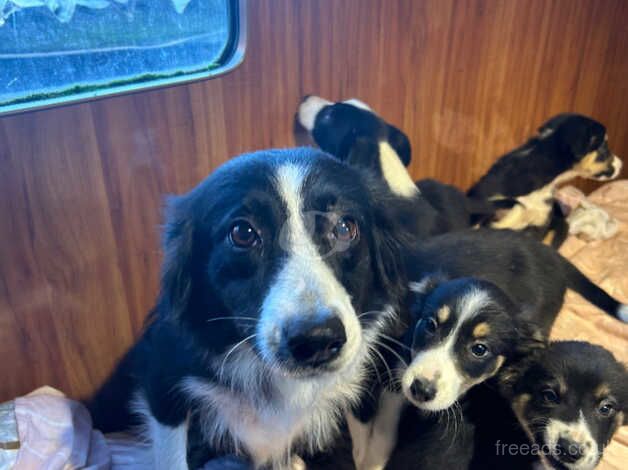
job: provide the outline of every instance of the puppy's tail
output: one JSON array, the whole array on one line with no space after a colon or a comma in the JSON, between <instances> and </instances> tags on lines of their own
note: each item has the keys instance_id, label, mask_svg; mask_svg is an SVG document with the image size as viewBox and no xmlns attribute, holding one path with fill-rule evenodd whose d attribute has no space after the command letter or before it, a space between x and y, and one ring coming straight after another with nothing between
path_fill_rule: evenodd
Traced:
<instances>
[{"instance_id":1,"label":"puppy's tail","mask_svg":"<svg viewBox=\"0 0 628 470\"><path fill-rule=\"evenodd\" d=\"M568 287L576 292L593 304L613 316L624 322L628 322L628 305L621 303L614 298L601 288L595 284L589 279L569 261L564 260L564 268Z\"/></svg>"}]
</instances>

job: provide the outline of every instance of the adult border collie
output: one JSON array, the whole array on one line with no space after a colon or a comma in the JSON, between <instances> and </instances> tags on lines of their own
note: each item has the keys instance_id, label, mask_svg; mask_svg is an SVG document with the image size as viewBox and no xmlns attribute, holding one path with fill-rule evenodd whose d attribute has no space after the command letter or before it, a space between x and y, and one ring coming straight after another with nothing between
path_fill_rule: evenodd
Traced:
<instances>
[{"instance_id":1,"label":"adult border collie","mask_svg":"<svg viewBox=\"0 0 628 470\"><path fill-rule=\"evenodd\" d=\"M159 299L144 333L91 403L95 426L104 432L139 427L152 444L155 467L164 469L195 468L209 459L230 455L239 456L246 467L284 467L290 464L292 453L307 455L324 449L336 435L344 411L358 400L365 367L377 337L396 321L396 301L404 285L399 270L396 222L400 217L385 203L389 190L377 191L378 181L364 182L357 171L314 148L264 151L242 156L223 165L192 191L169 201L164 237L164 258Z\"/></svg>"}]
</instances>

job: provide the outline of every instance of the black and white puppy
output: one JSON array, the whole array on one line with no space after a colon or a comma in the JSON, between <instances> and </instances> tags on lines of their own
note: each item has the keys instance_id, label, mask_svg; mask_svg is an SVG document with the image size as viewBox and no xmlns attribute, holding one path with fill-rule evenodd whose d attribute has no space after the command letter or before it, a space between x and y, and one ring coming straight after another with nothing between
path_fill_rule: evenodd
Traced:
<instances>
[{"instance_id":1,"label":"black and white puppy","mask_svg":"<svg viewBox=\"0 0 628 470\"><path fill-rule=\"evenodd\" d=\"M245 466L282 468L290 464L292 452L304 455L324 450L334 438L345 409L358 400L365 367L377 335L395 321L396 302L402 289L394 219L377 207L386 207L387 190L376 195L377 181L365 184L359 173L337 160L315 149L269 150L241 156L223 165L192 191L170 200L164 237L164 259L160 296L145 332L90 404L96 428L106 432L141 426L152 446L156 469L196 468L209 459L232 455L240 458Z\"/></svg>"},{"instance_id":2,"label":"black and white puppy","mask_svg":"<svg viewBox=\"0 0 628 470\"><path fill-rule=\"evenodd\" d=\"M429 235L470 228L477 219L490 219L495 211L492 205L466 196L464 192L453 186L431 179L424 179L413 182L406 168L411 160L411 148L410 141L404 133L384 120L367 105L355 99L334 103L316 96L306 96L298 107L295 121L309 132L313 139L319 147L353 166L371 171L383 178L389 186L392 192L401 197L415 199L417 207L417 217L421 218L423 227L430 226Z\"/></svg>"},{"instance_id":3,"label":"black and white puppy","mask_svg":"<svg viewBox=\"0 0 628 470\"><path fill-rule=\"evenodd\" d=\"M490 224L494 228L507 228L517 230L533 227L545 227L550 222L554 200L554 191L557 186L577 177L602 181L614 179L621 173L622 161L609 150L608 137L605 126L592 118L578 114L564 113L553 117L542 125L537 134L520 147L500 157L484 176L470 188L467 194L470 198L491 201L502 205L509 201L511 208Z\"/></svg>"},{"instance_id":4,"label":"black and white puppy","mask_svg":"<svg viewBox=\"0 0 628 470\"><path fill-rule=\"evenodd\" d=\"M542 461L544 467L559 470L591 470L596 467L613 435L620 426L628 424L628 372L625 366L617 361L610 352L602 347L579 341L560 341L555 342L505 369L501 377L500 393L511 407L513 413L487 413L484 418L483 448L476 449L473 468L530 468L536 462Z\"/></svg>"},{"instance_id":5,"label":"black and white puppy","mask_svg":"<svg viewBox=\"0 0 628 470\"><path fill-rule=\"evenodd\" d=\"M540 311L526 317L523 313L525 306L515 304L505 292L492 282L473 278L460 278L442 282L429 277L411 287L419 294L412 307L413 315L418 319L411 340L411 361L401 378L401 390L408 400L420 409L427 411L441 411L451 407L472 387L494 377L505 363L519 358L544 345L544 336L547 332L533 321L534 317L540 317L544 312Z\"/></svg>"},{"instance_id":6,"label":"black and white puppy","mask_svg":"<svg viewBox=\"0 0 628 470\"><path fill-rule=\"evenodd\" d=\"M395 370L398 378L397 387L403 393L395 398L395 390L384 391L373 427L377 432L370 445L378 452L370 452L364 468L383 468L392 469L467 468L473 456L475 433L475 401L464 396L469 389L494 377L503 366L545 345L542 334L537 327L521 317L519 309L500 288L487 281L471 278L447 279L431 276L412 286L417 293L411 309L416 322L406 335L407 352L399 351L408 358L409 365L399 362Z\"/></svg>"}]
</instances>

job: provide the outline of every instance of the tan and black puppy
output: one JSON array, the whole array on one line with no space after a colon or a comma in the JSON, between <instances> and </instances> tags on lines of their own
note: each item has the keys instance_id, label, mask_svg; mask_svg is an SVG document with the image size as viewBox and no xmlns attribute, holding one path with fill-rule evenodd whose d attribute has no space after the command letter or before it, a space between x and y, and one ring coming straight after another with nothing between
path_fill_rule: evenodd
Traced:
<instances>
[{"instance_id":1,"label":"tan and black puppy","mask_svg":"<svg viewBox=\"0 0 628 470\"><path fill-rule=\"evenodd\" d=\"M504 420L501 427L506 430L501 440L486 452L499 457L493 462L501 468L506 465L510 468L522 460L530 460L530 455L543 462L544 466L552 469L591 470L598 464L605 448L619 427L628 424L628 372L625 366L617 361L610 352L602 347L579 341L562 341L551 343L547 348L504 370L502 377L502 393L508 400L519 424L529 439L530 448L527 456L506 450L513 442L509 442L508 430L514 429L512 424Z\"/></svg>"},{"instance_id":2,"label":"tan and black puppy","mask_svg":"<svg viewBox=\"0 0 628 470\"><path fill-rule=\"evenodd\" d=\"M537 134L520 147L500 157L484 176L466 192L471 199L489 201L499 208L498 215L487 223L494 228L520 230L529 229L544 234L559 226L563 227L562 239L566 234L565 225L559 223L563 216L556 211L554 193L557 187L577 177L601 181L611 180L619 176L622 166L620 158L612 153L608 145L608 133L603 124L587 116L571 113L565 113L554 116L542 125ZM559 246L562 240L554 240L554 246Z\"/></svg>"},{"instance_id":3,"label":"tan and black puppy","mask_svg":"<svg viewBox=\"0 0 628 470\"><path fill-rule=\"evenodd\" d=\"M496 285L487 281L470 278L462 278L438 283L431 277L411 287L420 296L411 309L418 320L413 332L411 344L411 362L401 377L401 388L407 399L420 409L428 411L440 411L450 408L472 387L493 377L507 361L521 357L544 345L543 336L539 328L522 317L520 308Z\"/></svg>"}]
</instances>

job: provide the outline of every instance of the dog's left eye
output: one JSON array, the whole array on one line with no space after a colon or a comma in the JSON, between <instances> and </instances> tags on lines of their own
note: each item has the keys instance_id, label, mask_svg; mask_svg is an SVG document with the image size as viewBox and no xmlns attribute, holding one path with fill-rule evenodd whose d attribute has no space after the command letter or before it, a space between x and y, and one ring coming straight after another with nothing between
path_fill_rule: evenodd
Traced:
<instances>
[{"instance_id":1,"label":"dog's left eye","mask_svg":"<svg viewBox=\"0 0 628 470\"><path fill-rule=\"evenodd\" d=\"M243 249L250 248L260 243L261 239L257 232L250 223L244 220L239 220L234 223L231 228L229 234L229 239L233 246Z\"/></svg>"},{"instance_id":2,"label":"dog's left eye","mask_svg":"<svg viewBox=\"0 0 628 470\"><path fill-rule=\"evenodd\" d=\"M544 389L541 393L542 399L543 397L544 402L553 404L557 404L559 401L559 397L557 393L551 388L546 388L548 389Z\"/></svg>"},{"instance_id":3,"label":"dog's left eye","mask_svg":"<svg viewBox=\"0 0 628 470\"><path fill-rule=\"evenodd\" d=\"M346 216L338 219L338 220L332 230L331 234L336 240L347 243L352 241L356 239L358 235L358 227L356 221L350 217Z\"/></svg>"},{"instance_id":4,"label":"dog's left eye","mask_svg":"<svg viewBox=\"0 0 628 470\"><path fill-rule=\"evenodd\" d=\"M471 351L474 356L479 358L484 357L488 354L489 350L488 346L482 343L475 343L470 347Z\"/></svg>"},{"instance_id":5,"label":"dog's left eye","mask_svg":"<svg viewBox=\"0 0 628 470\"><path fill-rule=\"evenodd\" d=\"M602 416L605 417L609 417L613 415L615 411L615 407L613 403L609 401L603 401L600 405L598 409L598 413Z\"/></svg>"}]
</instances>

